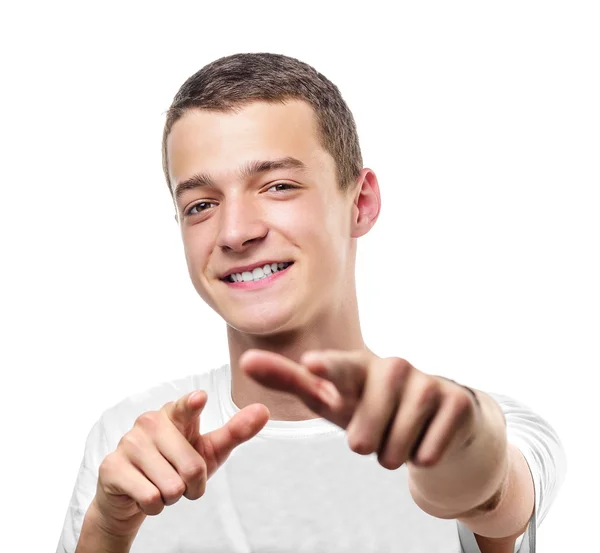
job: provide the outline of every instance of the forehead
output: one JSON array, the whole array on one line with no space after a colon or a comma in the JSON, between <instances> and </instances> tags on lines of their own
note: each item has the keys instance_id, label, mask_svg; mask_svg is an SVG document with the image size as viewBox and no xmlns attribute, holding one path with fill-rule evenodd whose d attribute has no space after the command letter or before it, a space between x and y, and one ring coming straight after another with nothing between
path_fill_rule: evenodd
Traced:
<instances>
[{"instance_id":1,"label":"forehead","mask_svg":"<svg viewBox=\"0 0 600 553\"><path fill-rule=\"evenodd\" d=\"M199 171L213 173L216 178L232 175L241 164L257 160L267 160L289 156L300 159L310 168L331 168L334 164L333 159L322 147L320 143L316 116L311 106L304 101L290 100L284 104L280 103L253 102L231 112L222 112L194 109L187 111L173 126L167 140L170 179L173 186Z\"/></svg>"}]
</instances>

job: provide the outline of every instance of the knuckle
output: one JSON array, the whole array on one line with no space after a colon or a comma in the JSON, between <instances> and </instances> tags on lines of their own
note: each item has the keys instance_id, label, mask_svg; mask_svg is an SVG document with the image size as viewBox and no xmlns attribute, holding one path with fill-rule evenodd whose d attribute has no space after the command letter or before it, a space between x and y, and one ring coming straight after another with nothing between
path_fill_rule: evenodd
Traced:
<instances>
[{"instance_id":1,"label":"knuckle","mask_svg":"<svg viewBox=\"0 0 600 553\"><path fill-rule=\"evenodd\" d=\"M176 503L184 493L186 489L185 483L180 479L168 481L170 482L161 488L162 496L165 501L165 505L170 505Z\"/></svg>"},{"instance_id":2,"label":"knuckle","mask_svg":"<svg viewBox=\"0 0 600 553\"><path fill-rule=\"evenodd\" d=\"M469 399L459 394L451 396L448 400L449 408L455 419L463 424L467 420L471 411L471 407L472 405Z\"/></svg>"},{"instance_id":3,"label":"knuckle","mask_svg":"<svg viewBox=\"0 0 600 553\"><path fill-rule=\"evenodd\" d=\"M174 401L170 401L166 403L161 407L161 410L166 411L170 409L175 403Z\"/></svg>"},{"instance_id":4,"label":"knuckle","mask_svg":"<svg viewBox=\"0 0 600 553\"><path fill-rule=\"evenodd\" d=\"M137 418L135 422L135 426L142 428L143 430L153 432L157 428L158 424L158 412L154 411L149 411L142 414Z\"/></svg>"},{"instance_id":5,"label":"knuckle","mask_svg":"<svg viewBox=\"0 0 600 553\"><path fill-rule=\"evenodd\" d=\"M401 462L400 464L395 460L387 457L383 457L383 458L379 460L380 465L388 470L396 470L401 466Z\"/></svg>"},{"instance_id":6,"label":"knuckle","mask_svg":"<svg viewBox=\"0 0 600 553\"><path fill-rule=\"evenodd\" d=\"M383 371L383 376L384 384L388 387L395 387L404 380L404 375L402 369L398 369L396 364L389 363Z\"/></svg>"},{"instance_id":7,"label":"knuckle","mask_svg":"<svg viewBox=\"0 0 600 553\"><path fill-rule=\"evenodd\" d=\"M203 478L206 472L206 465L203 461L199 461L182 467L180 473L182 477L186 480L195 480Z\"/></svg>"},{"instance_id":8,"label":"knuckle","mask_svg":"<svg viewBox=\"0 0 600 553\"><path fill-rule=\"evenodd\" d=\"M99 479L103 481L110 477L116 470L119 462L116 452L112 452L106 456L100 465L98 470L99 474Z\"/></svg>"},{"instance_id":9,"label":"knuckle","mask_svg":"<svg viewBox=\"0 0 600 553\"><path fill-rule=\"evenodd\" d=\"M441 389L439 383L432 379L430 379L423 384L420 402L422 406L427 406L434 402L438 400L441 394Z\"/></svg>"},{"instance_id":10,"label":"knuckle","mask_svg":"<svg viewBox=\"0 0 600 553\"><path fill-rule=\"evenodd\" d=\"M378 452L378 461L380 465L389 470L396 470L403 464L408 455L406 444L403 442L397 443L397 441L392 444L391 438Z\"/></svg>"},{"instance_id":11,"label":"knuckle","mask_svg":"<svg viewBox=\"0 0 600 553\"><path fill-rule=\"evenodd\" d=\"M402 358L396 357L388 358L388 369L394 379L398 379L402 380L408 377L412 368L412 367L408 361Z\"/></svg>"},{"instance_id":12,"label":"knuckle","mask_svg":"<svg viewBox=\"0 0 600 553\"><path fill-rule=\"evenodd\" d=\"M154 491L147 492L138 502L141 508L146 514L151 515L156 515L161 513L165 506L162 499L160 492L157 490L152 490Z\"/></svg>"},{"instance_id":13,"label":"knuckle","mask_svg":"<svg viewBox=\"0 0 600 553\"><path fill-rule=\"evenodd\" d=\"M136 455L140 453L143 448L142 444L142 440L138 437L134 431L130 431L123 436L119 442L118 447L125 451L129 455Z\"/></svg>"},{"instance_id":14,"label":"knuckle","mask_svg":"<svg viewBox=\"0 0 600 553\"><path fill-rule=\"evenodd\" d=\"M360 449L361 445L359 441L353 438L349 438L348 443L348 444L350 448L353 452L360 453Z\"/></svg>"},{"instance_id":15,"label":"knuckle","mask_svg":"<svg viewBox=\"0 0 600 553\"><path fill-rule=\"evenodd\" d=\"M453 401L454 408L459 415L466 415L470 410L472 406L472 402L470 398L467 394L461 393L457 393Z\"/></svg>"},{"instance_id":16,"label":"knuckle","mask_svg":"<svg viewBox=\"0 0 600 553\"><path fill-rule=\"evenodd\" d=\"M359 435L353 435L348 437L348 441L350 449L355 452L362 455L368 455L374 451L374 449L368 441Z\"/></svg>"},{"instance_id":17,"label":"knuckle","mask_svg":"<svg viewBox=\"0 0 600 553\"><path fill-rule=\"evenodd\" d=\"M195 500L198 499L204 495L206 490L206 480L205 478L201 480L194 482L194 485L187 488L184 494L185 497L191 500Z\"/></svg>"}]
</instances>

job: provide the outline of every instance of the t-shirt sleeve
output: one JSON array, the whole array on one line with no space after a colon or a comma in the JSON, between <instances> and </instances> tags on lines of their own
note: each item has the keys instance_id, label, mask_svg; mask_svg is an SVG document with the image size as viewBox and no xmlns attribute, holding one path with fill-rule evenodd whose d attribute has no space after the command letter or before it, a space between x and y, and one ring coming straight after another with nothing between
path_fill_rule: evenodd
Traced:
<instances>
[{"instance_id":1,"label":"t-shirt sleeve","mask_svg":"<svg viewBox=\"0 0 600 553\"><path fill-rule=\"evenodd\" d=\"M106 456L110 453L103 423L103 416L91 428L86 440L83 458L81 462L73 492L69 503L60 538L57 546L56 553L74 553L81 531L84 518L88 508L96 494L99 467Z\"/></svg>"},{"instance_id":2,"label":"t-shirt sleeve","mask_svg":"<svg viewBox=\"0 0 600 553\"><path fill-rule=\"evenodd\" d=\"M524 534L519 537L515 545L514 553L536 553L536 533L555 499L566 477L567 465L566 453L564 447L557 434L550 424L526 405L505 395L487 392L500 406L505 416L507 424L507 440L518 447L527 461L533 481L535 493L535 505L533 515ZM463 553L480 553L473 532L457 520L458 529Z\"/></svg>"}]
</instances>

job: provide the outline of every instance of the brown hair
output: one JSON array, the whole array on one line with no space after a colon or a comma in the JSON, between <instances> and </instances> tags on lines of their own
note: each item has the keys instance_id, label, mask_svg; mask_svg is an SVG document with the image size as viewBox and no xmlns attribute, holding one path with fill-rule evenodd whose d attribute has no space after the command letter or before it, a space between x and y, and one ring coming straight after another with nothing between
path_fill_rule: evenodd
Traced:
<instances>
[{"instance_id":1,"label":"brown hair","mask_svg":"<svg viewBox=\"0 0 600 553\"><path fill-rule=\"evenodd\" d=\"M284 103L289 99L304 100L312 106L316 115L322 147L331 154L336 164L338 185L341 190L346 191L358 177L362 168L362 157L354 118L336 86L311 66L292 57L269 53L241 53L218 59L210 63L186 80L175 96L167 113L162 142L162 155L163 169L171 195L173 195L168 170L167 139L174 123L190 109L196 108L226 112L232 111L252 101L264 101L270 103Z\"/></svg>"}]
</instances>

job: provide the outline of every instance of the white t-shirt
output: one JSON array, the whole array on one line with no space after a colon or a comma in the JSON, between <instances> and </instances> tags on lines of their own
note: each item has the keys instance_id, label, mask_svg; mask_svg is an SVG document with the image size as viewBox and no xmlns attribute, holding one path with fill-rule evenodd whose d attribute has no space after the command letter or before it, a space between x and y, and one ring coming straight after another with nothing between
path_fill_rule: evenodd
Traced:
<instances>
[{"instance_id":1,"label":"white t-shirt","mask_svg":"<svg viewBox=\"0 0 600 553\"><path fill-rule=\"evenodd\" d=\"M303 421L269 421L256 436L233 451L228 459L208 481L205 494L195 502L183 497L158 515L145 518L131 549L131 553L227 553L275 552L317 553L322 552L481 553L472 532L458 521L439 519L424 513L413 501L408 488L406 464L392 472L378 465L376 453L364 457L350 450L344 430L323 418ZM221 426L239 410L231 398L231 369L228 364L204 374L190 376L160 385L127 398L104 412L92 428L87 438L83 457L56 553L74 553L84 517L96 491L99 465L108 454L116 450L119 441L133 426L137 417L147 411L157 409L198 388L207 391L208 400L200 418L201 432L205 433ZM566 458L562 444L550 425L524 405L506 396L489 393L500 405L506 417L508 440L523 452L533 476L535 491L535 513L524 535L518 539L515 550L521 553L535 553L535 533L553 502L566 474Z\"/></svg>"}]
</instances>

